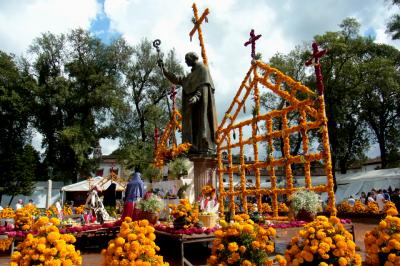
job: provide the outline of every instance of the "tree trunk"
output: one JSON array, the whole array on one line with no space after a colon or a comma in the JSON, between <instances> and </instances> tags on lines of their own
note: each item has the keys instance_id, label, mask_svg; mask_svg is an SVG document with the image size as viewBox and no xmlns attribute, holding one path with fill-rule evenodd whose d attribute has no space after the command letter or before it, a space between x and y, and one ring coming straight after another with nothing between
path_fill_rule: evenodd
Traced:
<instances>
[{"instance_id":1,"label":"tree trunk","mask_svg":"<svg viewBox=\"0 0 400 266\"><path fill-rule=\"evenodd\" d=\"M10 200L8 204L8 206L12 207L11 206L11 204L13 200L14 196L15 195L12 195Z\"/></svg>"},{"instance_id":2,"label":"tree trunk","mask_svg":"<svg viewBox=\"0 0 400 266\"><path fill-rule=\"evenodd\" d=\"M387 158L386 153L387 155L386 149L384 135L380 135L382 136L379 136L378 141L380 150L381 164L382 169L385 169L387 165Z\"/></svg>"},{"instance_id":3,"label":"tree trunk","mask_svg":"<svg viewBox=\"0 0 400 266\"><path fill-rule=\"evenodd\" d=\"M343 158L345 159L340 159L339 161L340 173L342 174L346 174L347 172L347 163L346 165L347 158Z\"/></svg>"}]
</instances>

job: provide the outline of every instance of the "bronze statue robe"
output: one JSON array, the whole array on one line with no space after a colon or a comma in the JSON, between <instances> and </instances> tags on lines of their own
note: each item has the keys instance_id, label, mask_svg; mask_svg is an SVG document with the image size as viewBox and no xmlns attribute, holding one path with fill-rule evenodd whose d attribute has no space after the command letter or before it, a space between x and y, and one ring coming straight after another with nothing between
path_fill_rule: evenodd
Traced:
<instances>
[{"instance_id":1,"label":"bronze statue robe","mask_svg":"<svg viewBox=\"0 0 400 266\"><path fill-rule=\"evenodd\" d=\"M214 86L208 67L202 63L197 61L192 67L192 71L186 76L175 76L174 74L164 71L165 76L173 83L182 86L182 142L188 142L192 144L192 150L188 153L197 153L201 154L212 153L215 151L215 135L217 128L217 121L214 94ZM199 99L194 103L192 104L188 101L194 96Z\"/></svg>"}]
</instances>

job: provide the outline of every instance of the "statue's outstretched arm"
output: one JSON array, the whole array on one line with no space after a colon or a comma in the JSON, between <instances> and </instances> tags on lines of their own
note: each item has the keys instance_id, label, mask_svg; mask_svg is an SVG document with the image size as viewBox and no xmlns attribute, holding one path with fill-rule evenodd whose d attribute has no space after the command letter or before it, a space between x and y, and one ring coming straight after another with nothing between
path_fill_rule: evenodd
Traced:
<instances>
[{"instance_id":1,"label":"statue's outstretched arm","mask_svg":"<svg viewBox=\"0 0 400 266\"><path fill-rule=\"evenodd\" d=\"M166 78L172 83L176 85L182 85L183 81L183 78L180 76L178 76L170 72L168 72L164 67L163 71Z\"/></svg>"},{"instance_id":2,"label":"statue's outstretched arm","mask_svg":"<svg viewBox=\"0 0 400 266\"><path fill-rule=\"evenodd\" d=\"M162 70L162 72L167 79L172 83L176 85L182 85L183 81L183 77L178 76L166 70L166 69L162 60L160 58L157 63Z\"/></svg>"}]
</instances>

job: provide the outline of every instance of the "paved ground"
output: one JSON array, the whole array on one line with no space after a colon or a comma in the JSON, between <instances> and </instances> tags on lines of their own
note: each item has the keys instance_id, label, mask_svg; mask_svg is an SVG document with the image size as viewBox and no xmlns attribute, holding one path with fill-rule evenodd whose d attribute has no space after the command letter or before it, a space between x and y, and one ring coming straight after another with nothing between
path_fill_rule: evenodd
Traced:
<instances>
[{"instance_id":1,"label":"paved ground","mask_svg":"<svg viewBox=\"0 0 400 266\"><path fill-rule=\"evenodd\" d=\"M363 240L365 233L377 225L375 224L370 224L362 223L356 222L358 223L354 223L355 229L355 233L356 243L359 248L364 260L365 254L364 244ZM101 265L102 257L98 250L91 250L93 251L83 252L83 266L94 266ZM204 264L205 259L208 255L204 248L200 246L194 246L185 252L188 254L192 255L192 259L195 261L199 261ZM177 260L180 255L173 251L173 246L167 245L161 250L166 254L162 254L168 256L167 260L171 266L178 265ZM4 266L9 264L9 254L3 253L0 256L0 266ZM288 234L281 234L280 232L281 239L288 238L291 236Z\"/></svg>"}]
</instances>

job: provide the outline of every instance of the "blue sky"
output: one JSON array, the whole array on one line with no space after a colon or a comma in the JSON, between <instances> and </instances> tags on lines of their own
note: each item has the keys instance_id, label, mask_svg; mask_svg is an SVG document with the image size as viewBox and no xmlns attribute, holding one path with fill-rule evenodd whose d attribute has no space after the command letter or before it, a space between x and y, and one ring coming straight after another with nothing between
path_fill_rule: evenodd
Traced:
<instances>
[{"instance_id":1,"label":"blue sky","mask_svg":"<svg viewBox=\"0 0 400 266\"><path fill-rule=\"evenodd\" d=\"M110 44L113 40L121 36L122 34L116 31L111 30L110 26L110 22L111 23L109 18L106 14L104 10L104 0L97 0L97 2L100 6L100 9L97 14L95 18L91 22L89 30L95 35L102 40L102 42L106 44Z\"/></svg>"}]
</instances>

